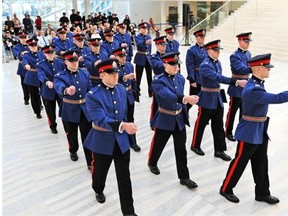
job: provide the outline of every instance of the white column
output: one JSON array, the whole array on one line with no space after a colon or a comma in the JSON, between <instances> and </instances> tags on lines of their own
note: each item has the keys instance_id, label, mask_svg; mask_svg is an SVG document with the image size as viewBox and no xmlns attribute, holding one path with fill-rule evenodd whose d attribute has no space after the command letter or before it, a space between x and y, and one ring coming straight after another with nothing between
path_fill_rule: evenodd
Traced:
<instances>
[{"instance_id":1,"label":"white column","mask_svg":"<svg viewBox=\"0 0 288 216\"><path fill-rule=\"evenodd\" d=\"M78 11L77 0L72 0L72 9L76 9L75 10L76 13Z\"/></svg>"},{"instance_id":2,"label":"white column","mask_svg":"<svg viewBox=\"0 0 288 216\"><path fill-rule=\"evenodd\" d=\"M87 16L91 14L90 0L84 0L85 14L85 19L86 19L89 17Z\"/></svg>"},{"instance_id":3,"label":"white column","mask_svg":"<svg viewBox=\"0 0 288 216\"><path fill-rule=\"evenodd\" d=\"M183 16L183 1L178 1L178 25L182 26L181 27L177 27L177 31L176 31L178 39L180 37L182 37L182 32L183 26L182 28L183 22L182 24Z\"/></svg>"},{"instance_id":4,"label":"white column","mask_svg":"<svg viewBox=\"0 0 288 216\"><path fill-rule=\"evenodd\" d=\"M161 24L163 23L167 23L167 16L165 8L165 1L161 1L161 21L160 19ZM160 27L160 28L163 32L164 29L164 26L161 25Z\"/></svg>"}]
</instances>

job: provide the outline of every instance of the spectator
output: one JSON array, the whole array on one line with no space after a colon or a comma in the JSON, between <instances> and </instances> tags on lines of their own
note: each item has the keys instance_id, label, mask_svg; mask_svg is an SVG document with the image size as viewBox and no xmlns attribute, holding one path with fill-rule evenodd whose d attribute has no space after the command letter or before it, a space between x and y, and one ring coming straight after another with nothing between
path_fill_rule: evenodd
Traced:
<instances>
[{"instance_id":1,"label":"spectator","mask_svg":"<svg viewBox=\"0 0 288 216\"><path fill-rule=\"evenodd\" d=\"M38 15L36 19L35 20L35 26L37 30L41 30L42 28L42 20L40 16Z\"/></svg>"},{"instance_id":2,"label":"spectator","mask_svg":"<svg viewBox=\"0 0 288 216\"><path fill-rule=\"evenodd\" d=\"M15 35L17 35L20 29L20 27L21 23L16 14L12 15L14 16L13 20L14 26L14 31Z\"/></svg>"},{"instance_id":3,"label":"spectator","mask_svg":"<svg viewBox=\"0 0 288 216\"><path fill-rule=\"evenodd\" d=\"M131 22L129 16L127 15L125 15L125 17L123 21L123 25L124 23L127 27L127 31L131 32L129 31L131 31L130 26Z\"/></svg>"}]
</instances>

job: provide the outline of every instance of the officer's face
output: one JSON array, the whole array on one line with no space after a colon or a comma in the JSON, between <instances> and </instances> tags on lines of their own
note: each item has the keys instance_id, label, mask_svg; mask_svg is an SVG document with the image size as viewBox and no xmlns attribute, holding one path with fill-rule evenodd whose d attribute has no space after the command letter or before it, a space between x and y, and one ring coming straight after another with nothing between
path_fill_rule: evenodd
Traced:
<instances>
[{"instance_id":1,"label":"officer's face","mask_svg":"<svg viewBox=\"0 0 288 216\"><path fill-rule=\"evenodd\" d=\"M67 60L66 58L65 63L66 65L69 70L73 71L77 71L79 66L79 62L78 59L69 59Z\"/></svg>"},{"instance_id":2,"label":"officer's face","mask_svg":"<svg viewBox=\"0 0 288 216\"><path fill-rule=\"evenodd\" d=\"M171 75L174 75L178 73L179 69L179 68L178 64L173 64L173 65L166 63L164 63L164 67L166 72Z\"/></svg>"},{"instance_id":3,"label":"officer's face","mask_svg":"<svg viewBox=\"0 0 288 216\"><path fill-rule=\"evenodd\" d=\"M66 38L66 33L62 32L57 34L60 36L58 37L62 40L65 40Z\"/></svg>"},{"instance_id":4,"label":"officer's face","mask_svg":"<svg viewBox=\"0 0 288 216\"><path fill-rule=\"evenodd\" d=\"M196 39L197 44L202 45L204 44L205 40L205 35L201 36L197 36L195 37Z\"/></svg>"},{"instance_id":5,"label":"officer's face","mask_svg":"<svg viewBox=\"0 0 288 216\"><path fill-rule=\"evenodd\" d=\"M113 35L111 35L107 36L109 35L105 36L105 39L109 42L113 42L113 37L114 39Z\"/></svg>"},{"instance_id":6,"label":"officer's face","mask_svg":"<svg viewBox=\"0 0 288 216\"><path fill-rule=\"evenodd\" d=\"M207 51L209 56L213 59L218 59L220 54L220 52L221 51L217 50L210 49Z\"/></svg>"},{"instance_id":7,"label":"officer's face","mask_svg":"<svg viewBox=\"0 0 288 216\"><path fill-rule=\"evenodd\" d=\"M250 42L246 42L243 40L239 40L239 47L244 50L247 50L249 48Z\"/></svg>"},{"instance_id":8,"label":"officer's face","mask_svg":"<svg viewBox=\"0 0 288 216\"><path fill-rule=\"evenodd\" d=\"M53 53L44 53L45 57L50 61L54 60L55 56L55 52L51 52Z\"/></svg>"},{"instance_id":9,"label":"officer's face","mask_svg":"<svg viewBox=\"0 0 288 216\"><path fill-rule=\"evenodd\" d=\"M162 43L164 44L156 44L156 48L158 52L163 53L165 52L166 48L166 43Z\"/></svg>"},{"instance_id":10,"label":"officer's face","mask_svg":"<svg viewBox=\"0 0 288 216\"><path fill-rule=\"evenodd\" d=\"M125 63L126 61L126 55L121 56L117 55L115 56L117 60L118 60L121 65Z\"/></svg>"},{"instance_id":11,"label":"officer's face","mask_svg":"<svg viewBox=\"0 0 288 216\"><path fill-rule=\"evenodd\" d=\"M270 74L270 68L268 68L264 66L259 66L259 68L262 80L263 79L268 78Z\"/></svg>"},{"instance_id":12,"label":"officer's face","mask_svg":"<svg viewBox=\"0 0 288 216\"><path fill-rule=\"evenodd\" d=\"M110 73L102 72L100 75L100 76L103 81L107 86L114 87L118 82L118 76L119 78L118 72Z\"/></svg>"},{"instance_id":13,"label":"officer's face","mask_svg":"<svg viewBox=\"0 0 288 216\"><path fill-rule=\"evenodd\" d=\"M168 40L174 40L174 33L167 33L166 36Z\"/></svg>"}]
</instances>

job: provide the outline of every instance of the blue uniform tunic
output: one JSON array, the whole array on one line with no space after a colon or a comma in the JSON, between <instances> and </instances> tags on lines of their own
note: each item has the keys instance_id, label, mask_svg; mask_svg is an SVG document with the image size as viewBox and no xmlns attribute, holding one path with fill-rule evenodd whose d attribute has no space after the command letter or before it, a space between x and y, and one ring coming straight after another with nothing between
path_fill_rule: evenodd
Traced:
<instances>
[{"instance_id":1,"label":"blue uniform tunic","mask_svg":"<svg viewBox=\"0 0 288 216\"><path fill-rule=\"evenodd\" d=\"M131 39L130 33L129 35L128 33L122 34L118 32L119 33L115 34L114 38L119 42L119 46L120 48L122 43L126 43L127 45L126 54L127 54L126 58L127 59L125 60L130 62L133 56L133 49Z\"/></svg>"},{"instance_id":2,"label":"blue uniform tunic","mask_svg":"<svg viewBox=\"0 0 288 216\"><path fill-rule=\"evenodd\" d=\"M129 148L129 141L128 134L124 130L121 134L116 128L116 130L111 127L115 122L119 123L126 120L127 105L127 101L122 99L126 97L126 90L122 84L118 84L113 88L105 87L104 83L99 85L92 88L86 96L86 103L88 112L91 117L94 124L102 128L107 129L106 131L95 130L93 127L90 131L84 143L84 146L93 152L106 155L112 155L114 148L115 144L117 143L122 153L128 152Z\"/></svg>"},{"instance_id":3,"label":"blue uniform tunic","mask_svg":"<svg viewBox=\"0 0 288 216\"><path fill-rule=\"evenodd\" d=\"M242 103L243 115L251 116L256 117L266 117L268 110L268 104L277 104L281 103L288 102L288 91L285 91L278 94L274 94L266 92L262 81L253 76L247 83L243 90L242 95ZM235 134L236 140L242 141L253 144L263 144L263 137L267 132L269 120L266 120L266 122L259 122L247 121L242 118L239 122Z\"/></svg>"},{"instance_id":4,"label":"blue uniform tunic","mask_svg":"<svg viewBox=\"0 0 288 216\"><path fill-rule=\"evenodd\" d=\"M65 52L70 49L70 48L74 46L73 41L71 39L67 38L66 40L62 40L58 38L59 39L56 39L53 43L55 46L55 50L57 55L61 55L60 52L63 51Z\"/></svg>"},{"instance_id":5,"label":"blue uniform tunic","mask_svg":"<svg viewBox=\"0 0 288 216\"><path fill-rule=\"evenodd\" d=\"M187 109L186 105L178 101L180 96L184 96L184 89L185 79L182 75L178 73L174 75L170 75L165 72L161 75L160 75L153 80L152 85L153 92L155 93L156 98L159 107L169 110L174 111L182 109L181 113L177 115L170 115L160 112L157 110L155 115L150 123L151 128L156 128L165 130L170 131L174 131L177 124L180 131L184 129L185 125L189 125L187 114Z\"/></svg>"},{"instance_id":6,"label":"blue uniform tunic","mask_svg":"<svg viewBox=\"0 0 288 216\"><path fill-rule=\"evenodd\" d=\"M66 69L57 73L54 78L54 87L58 95L62 98L66 98L72 100L77 100L84 99L87 92L91 89L92 85L90 80L90 76L88 71L84 69L79 68L76 73L70 71ZM82 110L85 115L88 121L91 121L90 115L87 113L86 103L76 104L72 104L64 102L60 104L59 115L63 121L78 123L80 122L81 112ZM74 95L70 96L71 95L64 95L64 90L72 85L75 86L76 91Z\"/></svg>"},{"instance_id":7,"label":"blue uniform tunic","mask_svg":"<svg viewBox=\"0 0 288 216\"><path fill-rule=\"evenodd\" d=\"M113 50L114 50L120 47L119 44L118 40L114 38L113 42L104 41L101 45L100 50L100 54L102 59L103 57L103 60L108 60L111 55L113 54Z\"/></svg>"},{"instance_id":8,"label":"blue uniform tunic","mask_svg":"<svg viewBox=\"0 0 288 216\"><path fill-rule=\"evenodd\" d=\"M175 52L179 52L179 42L176 40L171 40L173 41L166 39L166 53Z\"/></svg>"},{"instance_id":9,"label":"blue uniform tunic","mask_svg":"<svg viewBox=\"0 0 288 216\"><path fill-rule=\"evenodd\" d=\"M64 70L65 69L65 65L63 61L59 59L54 59L54 61L48 61L45 57L45 59L38 63L36 66L38 70L38 78L42 84L41 87L40 91L40 95L45 99L50 100L55 100L55 98L56 94L55 89L51 89L47 87L45 83L48 81L54 82L54 77L56 73Z\"/></svg>"},{"instance_id":10,"label":"blue uniform tunic","mask_svg":"<svg viewBox=\"0 0 288 216\"><path fill-rule=\"evenodd\" d=\"M239 48L230 56L230 63L232 74L232 78L234 74L235 75L241 76L243 75L248 77L248 76L251 72L251 70L249 66L248 65L248 60L251 59L251 53L247 50L248 51L244 51ZM231 85L229 85L228 90L228 94L231 96L240 98L243 88L239 86ZM239 79L243 79L241 78L236 78Z\"/></svg>"},{"instance_id":11,"label":"blue uniform tunic","mask_svg":"<svg viewBox=\"0 0 288 216\"><path fill-rule=\"evenodd\" d=\"M194 44L196 45L190 47L187 51L186 58L186 59L187 79L193 83L195 82L199 84L201 84L200 76L199 71L200 65L203 61L203 60L208 57L206 49L203 47L199 47L199 45L198 44Z\"/></svg>"},{"instance_id":12,"label":"blue uniform tunic","mask_svg":"<svg viewBox=\"0 0 288 216\"><path fill-rule=\"evenodd\" d=\"M45 57L43 53L39 51L35 52L33 52L29 51L29 52L24 54L22 61L22 65L25 69L25 65L30 65L31 69L36 71L27 71L25 76L24 83L31 86L39 87L40 85L40 84L37 73L38 73L38 71L36 67L37 63L43 60Z\"/></svg>"},{"instance_id":13,"label":"blue uniform tunic","mask_svg":"<svg viewBox=\"0 0 288 216\"><path fill-rule=\"evenodd\" d=\"M146 41L151 39L151 37L152 36L148 35L139 34L135 36L136 45L137 47L137 51L148 54L144 55L140 53L137 52L135 55L134 59L134 63L141 66L145 66L146 65L146 61L148 61L150 65L151 51L152 49L151 44L146 44Z\"/></svg>"},{"instance_id":14,"label":"blue uniform tunic","mask_svg":"<svg viewBox=\"0 0 288 216\"><path fill-rule=\"evenodd\" d=\"M17 72L17 75L24 76L25 76L25 75L27 71L22 65L22 61L23 55L21 53L25 51L29 52L30 51L27 45L23 45L20 43L16 45L13 48L13 52L14 54L17 58L19 60Z\"/></svg>"}]
</instances>

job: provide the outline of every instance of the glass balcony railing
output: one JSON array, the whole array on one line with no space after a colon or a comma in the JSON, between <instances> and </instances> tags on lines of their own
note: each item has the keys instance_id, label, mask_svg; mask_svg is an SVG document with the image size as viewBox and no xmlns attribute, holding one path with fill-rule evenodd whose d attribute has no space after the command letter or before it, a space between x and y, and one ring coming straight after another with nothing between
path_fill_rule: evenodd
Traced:
<instances>
[{"instance_id":1,"label":"glass balcony railing","mask_svg":"<svg viewBox=\"0 0 288 216\"><path fill-rule=\"evenodd\" d=\"M192 24L189 29L189 35L190 39L193 35L193 31L194 32L200 29L205 29L209 31L214 28L223 21L236 10L240 7L245 3L248 1L246 0L230 0L225 3L216 10L213 12L209 12L208 9L210 8L209 5L201 5L200 9L198 4L198 12L201 11L202 16L206 14L206 17L202 19L198 17L193 20Z\"/></svg>"}]
</instances>

